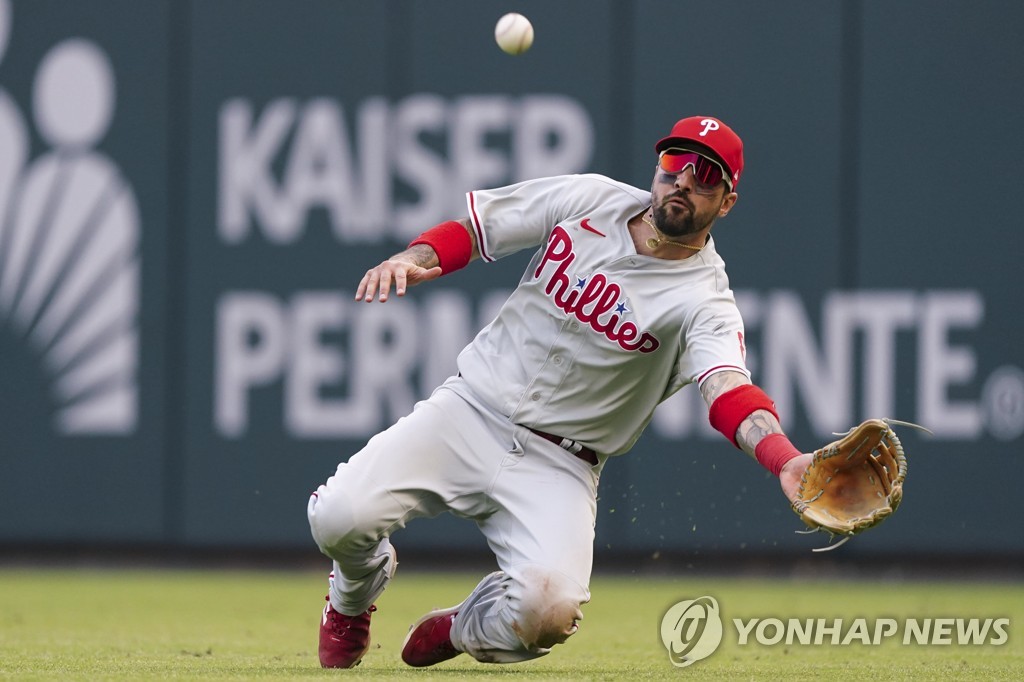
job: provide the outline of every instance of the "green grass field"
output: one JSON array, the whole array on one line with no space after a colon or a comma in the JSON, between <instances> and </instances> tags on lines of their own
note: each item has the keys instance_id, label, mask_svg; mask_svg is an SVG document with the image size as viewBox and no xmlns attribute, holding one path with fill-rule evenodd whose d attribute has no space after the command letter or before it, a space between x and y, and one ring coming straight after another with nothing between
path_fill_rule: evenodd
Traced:
<instances>
[{"instance_id":1,"label":"green grass field","mask_svg":"<svg viewBox=\"0 0 1024 682\"><path fill-rule=\"evenodd\" d=\"M1024 641L1016 630L1024 624L1024 585L974 582L761 581L704 577L596 577L580 632L545 658L518 665L481 665L464 656L429 669L411 669L400 663L399 648L409 624L429 608L457 604L472 587L479 576L402 573L381 599L373 624L374 644L361 666L352 671L321 670L316 657L317 626L325 588L324 575L305 572L264 572L113 570L19 570L0 570L0 678L81 680L196 679L306 679L344 676L420 680L494 678L619 680L626 679L717 680L726 679L929 680L952 679L1021 680L1024 676ZM730 618L847 618L1010 618L1008 642L1001 645L908 645L888 640L881 645L739 645ZM676 601L703 595L715 596L727 622L724 644L711 656L684 669L671 666L659 635L662 614Z\"/></svg>"}]
</instances>

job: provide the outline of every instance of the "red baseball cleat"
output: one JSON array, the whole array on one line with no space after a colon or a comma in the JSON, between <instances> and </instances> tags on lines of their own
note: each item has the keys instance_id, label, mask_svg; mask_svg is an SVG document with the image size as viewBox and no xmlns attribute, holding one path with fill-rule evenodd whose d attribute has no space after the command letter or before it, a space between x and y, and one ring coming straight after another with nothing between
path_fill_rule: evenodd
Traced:
<instances>
[{"instance_id":1,"label":"red baseball cleat","mask_svg":"<svg viewBox=\"0 0 1024 682\"><path fill-rule=\"evenodd\" d=\"M372 613L377 609L373 605L365 612L356 616L347 616L335 610L327 597L328 602L323 611L319 642L319 659L323 668L352 668L359 664L369 648L370 640L369 627Z\"/></svg>"},{"instance_id":2,"label":"red baseball cleat","mask_svg":"<svg viewBox=\"0 0 1024 682\"><path fill-rule=\"evenodd\" d=\"M451 659L462 653L454 647L450 639L450 633L453 621L462 604L454 607L432 611L412 625L402 647L402 659L406 664L416 667L427 667Z\"/></svg>"}]
</instances>

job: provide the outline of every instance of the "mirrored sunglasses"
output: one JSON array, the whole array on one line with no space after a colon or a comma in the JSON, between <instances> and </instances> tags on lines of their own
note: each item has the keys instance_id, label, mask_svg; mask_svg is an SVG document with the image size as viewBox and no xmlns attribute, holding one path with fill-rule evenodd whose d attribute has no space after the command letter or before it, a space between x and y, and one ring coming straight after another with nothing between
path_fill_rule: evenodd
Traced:
<instances>
[{"instance_id":1,"label":"mirrored sunglasses","mask_svg":"<svg viewBox=\"0 0 1024 682\"><path fill-rule=\"evenodd\" d=\"M733 187L729 177L718 162L695 152L678 148L667 148L659 154L659 168L666 173L675 175L683 172L687 166L692 167L695 180L699 188L705 191L713 190L719 182L724 180L731 191Z\"/></svg>"}]
</instances>

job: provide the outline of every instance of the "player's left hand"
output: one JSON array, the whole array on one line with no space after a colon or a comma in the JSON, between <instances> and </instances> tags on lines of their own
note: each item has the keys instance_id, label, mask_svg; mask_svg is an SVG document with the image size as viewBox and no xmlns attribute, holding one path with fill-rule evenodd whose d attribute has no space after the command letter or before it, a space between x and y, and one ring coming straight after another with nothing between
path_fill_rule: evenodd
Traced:
<instances>
[{"instance_id":1,"label":"player's left hand","mask_svg":"<svg viewBox=\"0 0 1024 682\"><path fill-rule=\"evenodd\" d=\"M813 459L813 453L804 453L795 457L784 464L780 472L780 482L783 492L792 504L799 498L799 492L803 475L809 466Z\"/></svg>"},{"instance_id":2,"label":"player's left hand","mask_svg":"<svg viewBox=\"0 0 1024 682\"><path fill-rule=\"evenodd\" d=\"M874 527L893 514L900 505L907 468L907 459L901 442L891 426L896 425L908 426L928 432L924 427L892 419L867 419L844 434L839 439L820 448L813 453L809 466L801 466L798 462L804 455L786 463L793 466L784 483L789 485L799 478L798 497L792 504L794 510L811 530L821 530L833 535L844 535L844 542L852 536ZM802 468L803 472L798 478L795 473Z\"/></svg>"}]
</instances>

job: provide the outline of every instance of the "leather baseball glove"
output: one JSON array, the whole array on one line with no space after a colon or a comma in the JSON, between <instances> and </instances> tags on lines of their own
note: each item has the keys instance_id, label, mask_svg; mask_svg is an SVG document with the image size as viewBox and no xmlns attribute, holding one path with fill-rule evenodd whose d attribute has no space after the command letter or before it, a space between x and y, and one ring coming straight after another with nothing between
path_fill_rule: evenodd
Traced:
<instances>
[{"instance_id":1,"label":"leather baseball glove","mask_svg":"<svg viewBox=\"0 0 1024 682\"><path fill-rule=\"evenodd\" d=\"M841 542L813 551L824 551L836 548L851 537L880 523L897 509L902 499L904 482L907 472L907 460L901 443L890 425L897 424L928 430L913 424L887 419L869 419L849 431L841 438L815 451L811 462L803 475L793 509L810 529L802 532L826 531L831 535L845 536Z\"/></svg>"}]
</instances>

